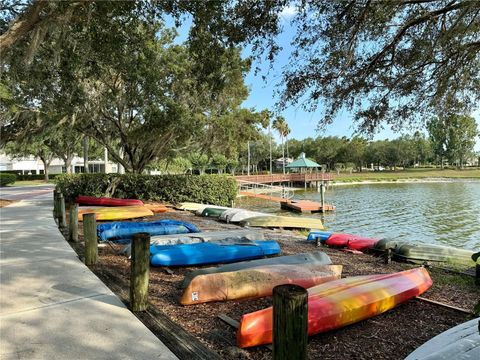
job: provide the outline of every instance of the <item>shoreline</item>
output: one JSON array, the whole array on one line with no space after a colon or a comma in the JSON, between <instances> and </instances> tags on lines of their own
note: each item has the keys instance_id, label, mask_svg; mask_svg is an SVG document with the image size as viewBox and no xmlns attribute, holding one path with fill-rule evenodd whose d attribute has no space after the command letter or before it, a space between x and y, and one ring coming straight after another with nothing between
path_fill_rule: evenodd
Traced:
<instances>
[{"instance_id":1,"label":"shoreline","mask_svg":"<svg viewBox=\"0 0 480 360\"><path fill-rule=\"evenodd\" d=\"M370 179L366 180L346 181L341 180L337 181L333 180L330 185L337 186L369 184L378 184L401 183L449 183L480 182L480 178L461 178L439 177L433 177L429 178L428 177L424 178L408 178L384 179L378 180Z\"/></svg>"}]
</instances>

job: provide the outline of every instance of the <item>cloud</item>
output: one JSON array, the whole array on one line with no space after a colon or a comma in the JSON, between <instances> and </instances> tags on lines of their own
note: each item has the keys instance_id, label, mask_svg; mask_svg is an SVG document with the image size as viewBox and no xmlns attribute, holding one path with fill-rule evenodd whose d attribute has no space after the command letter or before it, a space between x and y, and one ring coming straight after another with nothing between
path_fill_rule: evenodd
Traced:
<instances>
[{"instance_id":1,"label":"cloud","mask_svg":"<svg viewBox=\"0 0 480 360\"><path fill-rule=\"evenodd\" d=\"M296 15L297 14L297 10L296 7L292 6L286 6L282 11L280 14L281 17L285 19L288 19Z\"/></svg>"}]
</instances>

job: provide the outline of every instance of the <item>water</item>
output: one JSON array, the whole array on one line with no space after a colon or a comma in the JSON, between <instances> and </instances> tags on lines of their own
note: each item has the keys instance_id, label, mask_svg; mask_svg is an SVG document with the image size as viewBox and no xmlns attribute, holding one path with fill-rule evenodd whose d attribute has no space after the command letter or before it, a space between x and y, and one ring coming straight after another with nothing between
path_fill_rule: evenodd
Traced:
<instances>
[{"instance_id":1,"label":"water","mask_svg":"<svg viewBox=\"0 0 480 360\"><path fill-rule=\"evenodd\" d=\"M326 202L332 203L337 207L334 213L305 215L303 216L321 217L328 231L352 233L372 237L414 241L456 246L471 249L480 249L480 181L462 182L422 183L404 183L372 184L337 186L327 191ZM262 200L249 198L240 198L235 206L284 215L290 212L279 209L279 204ZM320 194L313 190L295 190L295 199L307 199L320 202Z\"/></svg>"}]
</instances>

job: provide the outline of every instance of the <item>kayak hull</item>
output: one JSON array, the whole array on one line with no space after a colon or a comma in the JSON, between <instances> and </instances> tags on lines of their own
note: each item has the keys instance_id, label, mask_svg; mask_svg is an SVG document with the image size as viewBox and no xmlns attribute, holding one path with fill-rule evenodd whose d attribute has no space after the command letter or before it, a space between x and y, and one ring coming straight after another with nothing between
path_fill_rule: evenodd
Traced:
<instances>
[{"instance_id":1,"label":"kayak hull","mask_svg":"<svg viewBox=\"0 0 480 360\"><path fill-rule=\"evenodd\" d=\"M197 265L217 263L227 263L258 258L265 256L279 254L280 248L276 241L255 241L253 245L246 244L238 245L221 245L209 242L192 244L168 245L164 246L158 245L150 245L151 261L151 265L156 266L180 266Z\"/></svg>"},{"instance_id":2,"label":"kayak hull","mask_svg":"<svg viewBox=\"0 0 480 360\"><path fill-rule=\"evenodd\" d=\"M108 240L131 239L135 233L147 233L152 236L157 235L175 234L194 233L199 232L198 228L193 224L185 222L173 220L158 220L160 221L146 222L114 222L97 225L97 236L104 241Z\"/></svg>"},{"instance_id":3,"label":"kayak hull","mask_svg":"<svg viewBox=\"0 0 480 360\"><path fill-rule=\"evenodd\" d=\"M431 262L453 263L460 264L474 265L475 263L472 258L474 251L447 246L428 244L403 244L396 247L394 251L394 257L403 260L416 263Z\"/></svg>"},{"instance_id":4,"label":"kayak hull","mask_svg":"<svg viewBox=\"0 0 480 360\"><path fill-rule=\"evenodd\" d=\"M109 207L91 208L79 209L78 214L78 220L83 221L83 214L96 213L96 220L103 221L107 221L124 220L152 216L155 214L150 210L143 206L123 206L119 207Z\"/></svg>"},{"instance_id":5,"label":"kayak hull","mask_svg":"<svg viewBox=\"0 0 480 360\"><path fill-rule=\"evenodd\" d=\"M338 233L334 233L328 237L324 243L329 246L336 247L345 247L352 250L365 251L374 247L379 240L374 238L368 238L355 235Z\"/></svg>"},{"instance_id":6,"label":"kayak hull","mask_svg":"<svg viewBox=\"0 0 480 360\"><path fill-rule=\"evenodd\" d=\"M318 231L311 231L307 237L307 241L316 241L318 238L322 244L333 234L332 232Z\"/></svg>"},{"instance_id":7,"label":"kayak hull","mask_svg":"<svg viewBox=\"0 0 480 360\"><path fill-rule=\"evenodd\" d=\"M201 212L201 216L204 217L206 217L219 218L223 212L227 210L227 208L217 208L207 207Z\"/></svg>"},{"instance_id":8,"label":"kayak hull","mask_svg":"<svg viewBox=\"0 0 480 360\"><path fill-rule=\"evenodd\" d=\"M311 218L288 216L256 216L258 217L247 218L239 223L243 226L264 227L271 228L269 227L276 228L274 227L287 228L310 229L324 229L322 221L319 219Z\"/></svg>"},{"instance_id":9,"label":"kayak hull","mask_svg":"<svg viewBox=\"0 0 480 360\"><path fill-rule=\"evenodd\" d=\"M248 218L259 216L274 216L272 215L271 215L259 212L246 210L244 209L239 209L233 208L235 209L229 209L225 211L220 215L219 219L226 222L237 223L242 221Z\"/></svg>"},{"instance_id":10,"label":"kayak hull","mask_svg":"<svg viewBox=\"0 0 480 360\"><path fill-rule=\"evenodd\" d=\"M82 205L105 206L140 206L144 205L143 201L136 199L131 199L109 198L104 197L82 196L78 196L75 200L77 204Z\"/></svg>"},{"instance_id":11,"label":"kayak hull","mask_svg":"<svg viewBox=\"0 0 480 360\"><path fill-rule=\"evenodd\" d=\"M328 265L332 264L331 259L325 253L318 251L308 253L301 253L293 255L273 257L270 258L238 262L231 264L223 265L215 267L204 268L192 271L186 275L182 284L182 288L187 287L192 279L199 275L229 272L248 269L261 266L278 265Z\"/></svg>"},{"instance_id":12,"label":"kayak hull","mask_svg":"<svg viewBox=\"0 0 480 360\"><path fill-rule=\"evenodd\" d=\"M209 274L196 276L185 290L180 300L181 305L190 305L207 302L257 298L271 296L274 287L278 285L287 284L294 284L307 288L340 278L342 270L342 265L306 265L301 267L297 265L271 265L243 270L213 274Z\"/></svg>"},{"instance_id":13,"label":"kayak hull","mask_svg":"<svg viewBox=\"0 0 480 360\"><path fill-rule=\"evenodd\" d=\"M313 335L342 327L371 317L380 314L393 308L397 305L423 293L432 285L432 281L426 269L418 268L393 274L360 276L332 281L308 289L308 334ZM243 348L272 343L272 307L242 316L237 334L237 345Z\"/></svg>"}]
</instances>

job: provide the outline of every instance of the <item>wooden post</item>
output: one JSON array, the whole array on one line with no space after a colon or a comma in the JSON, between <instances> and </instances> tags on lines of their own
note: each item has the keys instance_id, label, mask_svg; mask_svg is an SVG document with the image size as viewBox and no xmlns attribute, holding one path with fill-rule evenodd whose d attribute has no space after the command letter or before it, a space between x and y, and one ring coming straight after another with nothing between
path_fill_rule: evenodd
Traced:
<instances>
[{"instance_id":1,"label":"wooden post","mask_svg":"<svg viewBox=\"0 0 480 360\"><path fill-rule=\"evenodd\" d=\"M320 237L318 237L314 240L316 240L316 247L320 247L321 246L321 242Z\"/></svg>"},{"instance_id":2,"label":"wooden post","mask_svg":"<svg viewBox=\"0 0 480 360\"><path fill-rule=\"evenodd\" d=\"M59 209L58 220L58 224L60 229L64 229L67 227L66 220L65 200L62 193L60 193L58 197L59 197L58 204L59 202Z\"/></svg>"},{"instance_id":3,"label":"wooden post","mask_svg":"<svg viewBox=\"0 0 480 360\"><path fill-rule=\"evenodd\" d=\"M77 242L78 240L78 204L75 203L70 205L69 218L69 238L68 236L69 241L72 241Z\"/></svg>"},{"instance_id":4,"label":"wooden post","mask_svg":"<svg viewBox=\"0 0 480 360\"><path fill-rule=\"evenodd\" d=\"M59 201L58 196L60 193L56 188L53 192L53 202L54 200L53 215L54 219L57 219L59 215Z\"/></svg>"},{"instance_id":5,"label":"wooden post","mask_svg":"<svg viewBox=\"0 0 480 360\"><path fill-rule=\"evenodd\" d=\"M282 360L286 359L293 360L303 360L307 359L308 321L308 295L307 290L300 286L296 285L280 285L273 288L273 360Z\"/></svg>"},{"instance_id":6,"label":"wooden post","mask_svg":"<svg viewBox=\"0 0 480 360\"><path fill-rule=\"evenodd\" d=\"M132 311L146 311L148 304L148 291L149 279L150 257L150 235L147 233L138 233L133 236L131 251L131 269L130 292L130 305Z\"/></svg>"},{"instance_id":7,"label":"wooden post","mask_svg":"<svg viewBox=\"0 0 480 360\"><path fill-rule=\"evenodd\" d=\"M83 226L85 245L85 264L88 266L96 264L98 259L98 248L96 222L96 214L92 213L93 214L83 214Z\"/></svg>"},{"instance_id":8,"label":"wooden post","mask_svg":"<svg viewBox=\"0 0 480 360\"><path fill-rule=\"evenodd\" d=\"M384 252L384 264L390 264L391 262L392 253L392 249L390 248L386 248Z\"/></svg>"},{"instance_id":9,"label":"wooden post","mask_svg":"<svg viewBox=\"0 0 480 360\"><path fill-rule=\"evenodd\" d=\"M325 212L325 186L323 180L320 185L320 189L321 205L321 211L322 213Z\"/></svg>"}]
</instances>

